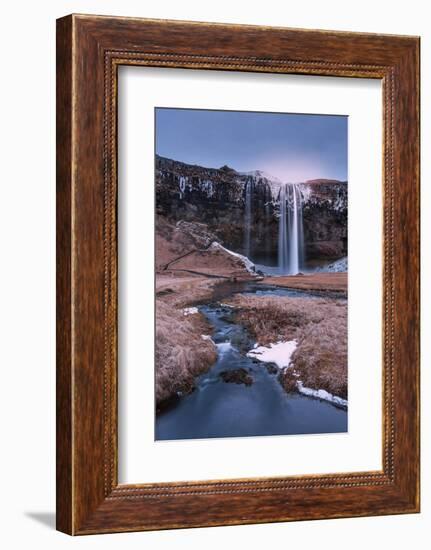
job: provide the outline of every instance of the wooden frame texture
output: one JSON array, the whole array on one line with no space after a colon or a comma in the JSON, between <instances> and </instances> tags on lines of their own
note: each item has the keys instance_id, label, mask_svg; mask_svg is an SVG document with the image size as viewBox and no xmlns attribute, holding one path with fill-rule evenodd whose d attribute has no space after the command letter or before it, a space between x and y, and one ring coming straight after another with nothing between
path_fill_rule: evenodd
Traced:
<instances>
[{"instance_id":1,"label":"wooden frame texture","mask_svg":"<svg viewBox=\"0 0 431 550\"><path fill-rule=\"evenodd\" d=\"M109 532L405 513L419 512L419 37L300 30L279 28L73 15L57 20L57 529L73 535ZM136 485L117 484L117 364L116 137L117 66L128 65L355 77L381 79L383 84L384 165L383 388L383 471L286 477Z\"/></svg>"}]
</instances>

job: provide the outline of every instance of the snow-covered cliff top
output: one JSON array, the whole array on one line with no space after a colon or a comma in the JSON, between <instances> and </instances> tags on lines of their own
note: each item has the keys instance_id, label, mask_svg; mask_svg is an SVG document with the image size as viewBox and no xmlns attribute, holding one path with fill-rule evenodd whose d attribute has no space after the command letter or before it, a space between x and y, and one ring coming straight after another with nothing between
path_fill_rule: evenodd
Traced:
<instances>
[{"instance_id":1,"label":"snow-covered cliff top","mask_svg":"<svg viewBox=\"0 0 431 550\"><path fill-rule=\"evenodd\" d=\"M162 178L171 175L178 184L181 199L187 191L197 189L209 197L215 197L218 189L230 189L229 194L233 193L237 200L243 200L245 187L251 182L258 193L260 188L268 190L274 202L279 201L280 187L287 184L291 185L291 182L283 182L278 178L262 170L255 170L244 172L238 172L230 167L212 168L189 164L156 155L156 169ZM296 184L299 188L304 204L325 201L329 201L337 209L343 209L347 202L347 189L346 182L326 179L316 179Z\"/></svg>"}]
</instances>

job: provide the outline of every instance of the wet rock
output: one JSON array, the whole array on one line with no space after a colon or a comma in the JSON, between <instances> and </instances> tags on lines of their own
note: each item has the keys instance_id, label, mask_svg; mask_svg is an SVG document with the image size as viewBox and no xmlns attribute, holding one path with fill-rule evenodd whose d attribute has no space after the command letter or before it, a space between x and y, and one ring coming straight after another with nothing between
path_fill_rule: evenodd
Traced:
<instances>
[{"instance_id":1,"label":"wet rock","mask_svg":"<svg viewBox=\"0 0 431 550\"><path fill-rule=\"evenodd\" d=\"M253 378L248 374L247 370L243 368L239 368L239 369L223 371L219 374L225 383L245 384L247 386L253 385Z\"/></svg>"},{"instance_id":2,"label":"wet rock","mask_svg":"<svg viewBox=\"0 0 431 550\"><path fill-rule=\"evenodd\" d=\"M225 315L223 315L219 317L220 321L222 321L229 324L234 324L234 321L231 316Z\"/></svg>"},{"instance_id":3,"label":"wet rock","mask_svg":"<svg viewBox=\"0 0 431 550\"><path fill-rule=\"evenodd\" d=\"M297 379L294 375L292 371L288 369L284 369L280 374L278 378L279 381L284 390L288 393L293 393L297 391Z\"/></svg>"},{"instance_id":4,"label":"wet rock","mask_svg":"<svg viewBox=\"0 0 431 550\"><path fill-rule=\"evenodd\" d=\"M230 341L234 347L235 347L240 351L247 351L250 349L251 341L250 337L242 330L237 330L230 334Z\"/></svg>"},{"instance_id":5,"label":"wet rock","mask_svg":"<svg viewBox=\"0 0 431 550\"><path fill-rule=\"evenodd\" d=\"M156 291L156 296L159 297L165 296L170 294L174 293L174 290L170 288L166 288L166 289L161 290L157 292Z\"/></svg>"},{"instance_id":6,"label":"wet rock","mask_svg":"<svg viewBox=\"0 0 431 550\"><path fill-rule=\"evenodd\" d=\"M265 366L268 373L273 375L278 373L279 371L279 370L276 365L270 364L266 364Z\"/></svg>"},{"instance_id":7,"label":"wet rock","mask_svg":"<svg viewBox=\"0 0 431 550\"><path fill-rule=\"evenodd\" d=\"M221 309L221 314L219 317L220 320L227 323L232 324L234 324L234 315L232 309L223 308L225 309Z\"/></svg>"}]
</instances>

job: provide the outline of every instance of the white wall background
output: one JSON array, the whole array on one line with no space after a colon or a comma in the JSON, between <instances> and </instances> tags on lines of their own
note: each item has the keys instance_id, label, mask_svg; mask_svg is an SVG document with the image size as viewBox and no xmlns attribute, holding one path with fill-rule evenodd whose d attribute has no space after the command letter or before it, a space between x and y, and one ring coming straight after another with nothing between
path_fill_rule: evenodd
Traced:
<instances>
[{"instance_id":1,"label":"white wall background","mask_svg":"<svg viewBox=\"0 0 431 550\"><path fill-rule=\"evenodd\" d=\"M206 2L195 0L162 0L143 2L136 0L62 0L39 2L17 0L3 4L0 35L2 58L2 85L0 89L1 174L0 229L1 262L0 279L1 388L0 401L1 437L0 539L4 548L32 547L48 549L77 548L161 548L185 546L191 549L241 545L251 548L273 545L329 548L346 545L351 549L382 546L397 549L428 547L425 538L431 519L430 437L431 403L428 397L430 381L431 339L423 338L422 384L423 390L422 424L423 434L422 515L309 522L71 538L54 531L55 368L55 274L55 19L71 12L273 25L297 27L422 35L422 152L431 150L431 106L431 34L427 2L419 0L401 1L393 0L350 2L338 0L292 2L270 0L253 4L250 0ZM423 153L422 158L423 334L431 331L430 253L431 215L430 163Z\"/></svg>"}]
</instances>

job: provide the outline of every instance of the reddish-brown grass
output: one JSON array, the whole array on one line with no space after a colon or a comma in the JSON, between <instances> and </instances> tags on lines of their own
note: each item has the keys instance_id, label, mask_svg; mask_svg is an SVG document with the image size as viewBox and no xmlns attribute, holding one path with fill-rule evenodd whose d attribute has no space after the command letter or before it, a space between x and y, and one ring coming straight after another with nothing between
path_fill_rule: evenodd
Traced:
<instances>
[{"instance_id":1,"label":"reddish-brown grass","mask_svg":"<svg viewBox=\"0 0 431 550\"><path fill-rule=\"evenodd\" d=\"M288 369L280 380L288 391L292 389L292 373L296 372L305 386L315 389L324 389L337 396L347 398L347 304L345 300L317 298L237 296L229 302L238 307L237 321L243 324L261 345L282 341L296 339L298 346L292 357L293 369Z\"/></svg>"},{"instance_id":2,"label":"reddish-brown grass","mask_svg":"<svg viewBox=\"0 0 431 550\"><path fill-rule=\"evenodd\" d=\"M276 284L281 287L303 289L301 290L322 291L331 291L341 293L345 295L347 294L348 286L348 272L329 272L331 273L320 272L311 274L303 274L288 276L267 277L263 279L262 284Z\"/></svg>"},{"instance_id":3,"label":"reddish-brown grass","mask_svg":"<svg viewBox=\"0 0 431 550\"><path fill-rule=\"evenodd\" d=\"M179 393L187 393L193 390L195 377L208 370L215 361L217 356L215 346L211 340L202 338L202 334L207 334L211 330L201 313L184 316L183 312L157 299L156 306L157 315L156 332L156 364L155 381L156 401L157 405Z\"/></svg>"}]
</instances>

